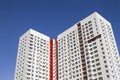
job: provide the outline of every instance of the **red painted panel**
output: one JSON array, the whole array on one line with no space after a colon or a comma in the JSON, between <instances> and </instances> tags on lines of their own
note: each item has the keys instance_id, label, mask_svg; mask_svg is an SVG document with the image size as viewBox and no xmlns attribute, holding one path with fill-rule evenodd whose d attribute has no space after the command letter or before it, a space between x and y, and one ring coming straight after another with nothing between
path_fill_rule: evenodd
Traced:
<instances>
[{"instance_id":1,"label":"red painted panel","mask_svg":"<svg viewBox=\"0 0 120 80\"><path fill-rule=\"evenodd\" d=\"M82 37L81 25L80 23L77 24L78 28L78 35L81 35L81 36L79 36L80 43L79 41L80 45L80 49L81 53L82 63L83 74L83 78L84 80L88 80L87 73L87 67L85 61L86 63L84 51L83 40L82 41L83 38Z\"/></svg>"},{"instance_id":2,"label":"red painted panel","mask_svg":"<svg viewBox=\"0 0 120 80\"><path fill-rule=\"evenodd\" d=\"M50 71L49 76L49 80L53 80L53 40L50 40Z\"/></svg>"},{"instance_id":3,"label":"red painted panel","mask_svg":"<svg viewBox=\"0 0 120 80\"><path fill-rule=\"evenodd\" d=\"M88 39L88 43L89 43L96 40L96 39L101 38L101 34L98 35L89 40Z\"/></svg>"},{"instance_id":4,"label":"red painted panel","mask_svg":"<svg viewBox=\"0 0 120 80\"><path fill-rule=\"evenodd\" d=\"M55 40L56 48L56 69L57 67L56 76L56 80L58 80L58 46L57 48L58 44L57 46L57 40Z\"/></svg>"}]
</instances>

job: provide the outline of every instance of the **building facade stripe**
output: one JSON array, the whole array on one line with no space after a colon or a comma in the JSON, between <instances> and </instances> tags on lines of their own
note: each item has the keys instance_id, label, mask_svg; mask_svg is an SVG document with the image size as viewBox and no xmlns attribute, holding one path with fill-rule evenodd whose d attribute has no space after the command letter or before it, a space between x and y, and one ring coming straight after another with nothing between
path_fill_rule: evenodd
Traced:
<instances>
[{"instance_id":1,"label":"building facade stripe","mask_svg":"<svg viewBox=\"0 0 120 80\"><path fill-rule=\"evenodd\" d=\"M56 48L56 71L57 69L56 74L56 80L58 80L58 47L57 43L58 45L57 40L55 40Z\"/></svg>"},{"instance_id":2,"label":"building facade stripe","mask_svg":"<svg viewBox=\"0 0 120 80\"><path fill-rule=\"evenodd\" d=\"M49 75L49 80L53 80L53 40L50 40L50 75L49 73L50 77Z\"/></svg>"},{"instance_id":3,"label":"building facade stripe","mask_svg":"<svg viewBox=\"0 0 120 80\"><path fill-rule=\"evenodd\" d=\"M88 80L87 74L87 70L86 66L87 68L86 63L85 57L84 46L82 34L81 25L80 23L77 24L78 28L78 32L79 40L80 47L81 59L82 64L83 76L83 80Z\"/></svg>"}]
</instances>

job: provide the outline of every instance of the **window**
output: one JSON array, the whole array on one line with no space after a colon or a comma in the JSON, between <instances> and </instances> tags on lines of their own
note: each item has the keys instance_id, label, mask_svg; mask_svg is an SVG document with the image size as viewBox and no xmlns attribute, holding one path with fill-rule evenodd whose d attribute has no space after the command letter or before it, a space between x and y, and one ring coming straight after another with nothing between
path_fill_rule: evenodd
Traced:
<instances>
[{"instance_id":1,"label":"window","mask_svg":"<svg viewBox=\"0 0 120 80\"><path fill-rule=\"evenodd\" d=\"M99 80L103 80L103 77L99 77Z\"/></svg>"},{"instance_id":2,"label":"window","mask_svg":"<svg viewBox=\"0 0 120 80\"><path fill-rule=\"evenodd\" d=\"M90 24L92 22L90 21L87 23Z\"/></svg>"},{"instance_id":3,"label":"window","mask_svg":"<svg viewBox=\"0 0 120 80\"><path fill-rule=\"evenodd\" d=\"M94 53L97 53L98 51L99 50L95 50Z\"/></svg>"},{"instance_id":4,"label":"window","mask_svg":"<svg viewBox=\"0 0 120 80\"><path fill-rule=\"evenodd\" d=\"M99 66L100 64L101 63L97 63L96 66Z\"/></svg>"},{"instance_id":5,"label":"window","mask_svg":"<svg viewBox=\"0 0 120 80\"><path fill-rule=\"evenodd\" d=\"M100 73L99 71L98 75L102 75L101 71Z\"/></svg>"},{"instance_id":6,"label":"window","mask_svg":"<svg viewBox=\"0 0 120 80\"><path fill-rule=\"evenodd\" d=\"M107 79L108 78L111 76L107 75Z\"/></svg>"}]
</instances>

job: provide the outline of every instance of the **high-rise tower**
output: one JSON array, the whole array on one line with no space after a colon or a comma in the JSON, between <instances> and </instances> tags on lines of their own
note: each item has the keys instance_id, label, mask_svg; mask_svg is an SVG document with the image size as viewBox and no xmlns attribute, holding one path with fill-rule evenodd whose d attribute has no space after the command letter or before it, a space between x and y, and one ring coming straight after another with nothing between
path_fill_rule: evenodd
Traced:
<instances>
[{"instance_id":1,"label":"high-rise tower","mask_svg":"<svg viewBox=\"0 0 120 80\"><path fill-rule=\"evenodd\" d=\"M29 30L24 34L20 37L19 41L19 45L17 58L16 69L15 76L15 80L49 80L49 75L50 71L49 73L50 65L49 67L50 63L49 61L50 53L50 38L34 30L31 29Z\"/></svg>"},{"instance_id":2,"label":"high-rise tower","mask_svg":"<svg viewBox=\"0 0 120 80\"><path fill-rule=\"evenodd\" d=\"M105 19L96 12L74 25L70 28L59 35L58 36L57 41L58 39L58 68L59 80L120 80L120 76L119 71L120 73L120 68L119 63L120 65L119 59L119 55L117 47L113 33L111 26L111 24Z\"/></svg>"},{"instance_id":3,"label":"high-rise tower","mask_svg":"<svg viewBox=\"0 0 120 80\"><path fill-rule=\"evenodd\" d=\"M119 53L117 47L112 29L111 23L109 22L104 18L96 12L94 12L94 13L82 20L77 23L70 28L65 31L57 36L57 39L51 39L45 35L42 34L36 31L31 29L26 32L25 34L20 37L18 52L17 60L16 65L15 80L120 80L120 64Z\"/></svg>"}]
</instances>

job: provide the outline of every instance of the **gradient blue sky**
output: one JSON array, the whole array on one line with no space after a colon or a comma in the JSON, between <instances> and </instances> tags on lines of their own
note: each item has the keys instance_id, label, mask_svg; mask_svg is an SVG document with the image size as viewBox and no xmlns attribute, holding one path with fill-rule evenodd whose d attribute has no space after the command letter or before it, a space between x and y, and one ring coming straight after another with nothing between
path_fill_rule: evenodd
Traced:
<instances>
[{"instance_id":1,"label":"gradient blue sky","mask_svg":"<svg viewBox=\"0 0 120 80\"><path fill-rule=\"evenodd\" d=\"M95 11L96 11L112 23L115 36L119 50L120 50L120 0L0 0L0 80L14 80L14 75L16 59L18 44L19 37L30 28L32 28L38 31L51 37L52 38L56 38L57 35L73 25L77 22L81 20L89 15Z\"/></svg>"}]
</instances>

